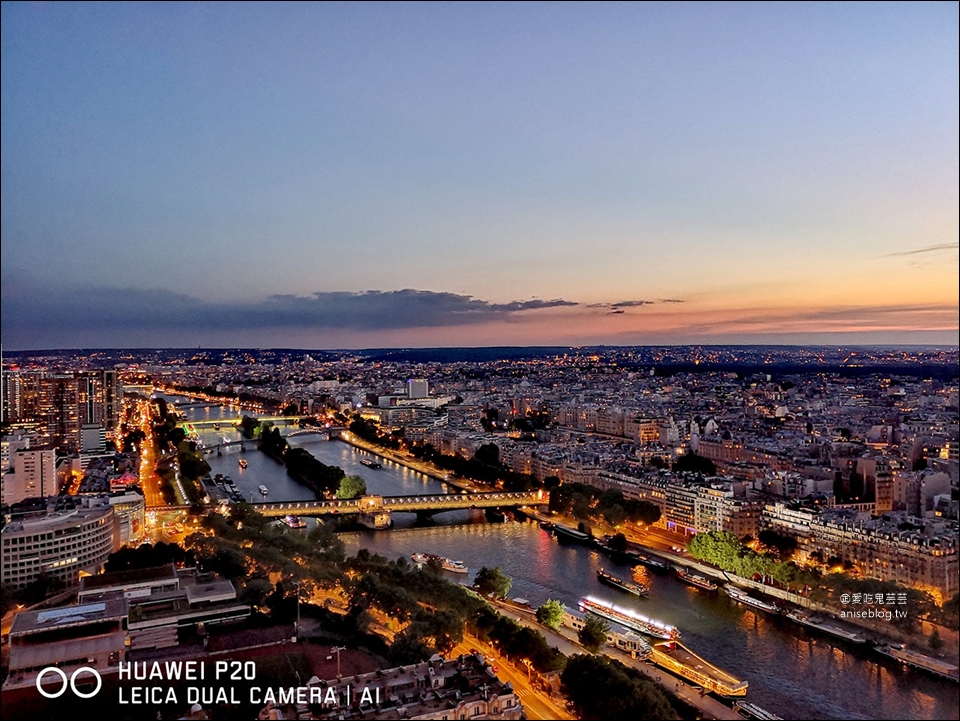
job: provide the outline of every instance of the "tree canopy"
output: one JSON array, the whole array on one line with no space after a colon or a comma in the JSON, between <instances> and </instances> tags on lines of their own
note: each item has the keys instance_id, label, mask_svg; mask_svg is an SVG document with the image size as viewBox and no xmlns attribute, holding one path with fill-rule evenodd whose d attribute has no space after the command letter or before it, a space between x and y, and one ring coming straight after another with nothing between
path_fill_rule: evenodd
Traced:
<instances>
[{"instance_id":1,"label":"tree canopy","mask_svg":"<svg viewBox=\"0 0 960 721\"><path fill-rule=\"evenodd\" d=\"M478 572L475 579L475 583L480 593L485 596L492 594L499 598L505 598L507 595L512 584L512 579L504 574L500 567L489 568L484 566Z\"/></svg>"},{"instance_id":2,"label":"tree canopy","mask_svg":"<svg viewBox=\"0 0 960 721\"><path fill-rule=\"evenodd\" d=\"M560 600L549 599L537 609L536 616L538 622L554 630L558 629L562 623L566 608Z\"/></svg>"}]
</instances>

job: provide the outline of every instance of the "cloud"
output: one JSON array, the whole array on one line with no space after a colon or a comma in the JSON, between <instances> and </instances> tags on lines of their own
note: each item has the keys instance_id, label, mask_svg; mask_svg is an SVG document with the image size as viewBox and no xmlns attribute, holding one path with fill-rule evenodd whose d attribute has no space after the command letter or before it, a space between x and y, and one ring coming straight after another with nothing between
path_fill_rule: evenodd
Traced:
<instances>
[{"instance_id":1,"label":"cloud","mask_svg":"<svg viewBox=\"0 0 960 721\"><path fill-rule=\"evenodd\" d=\"M317 292L308 296L282 294L250 302L208 302L174 291L155 289L89 287L69 289L49 288L44 290L21 283L3 283L2 322L6 335L21 336L41 331L170 330L216 331L273 328L378 330L471 325L509 317L517 314L559 307L578 306L577 302L561 299L516 301L508 303L495 303L461 294L410 289L392 291L336 292Z\"/></svg>"},{"instance_id":2,"label":"cloud","mask_svg":"<svg viewBox=\"0 0 960 721\"><path fill-rule=\"evenodd\" d=\"M949 250L956 250L960 248L960 244L956 243L946 243L942 244L936 244L917 249L906 251L889 253L881 257L893 257L910 256Z\"/></svg>"},{"instance_id":3,"label":"cloud","mask_svg":"<svg viewBox=\"0 0 960 721\"><path fill-rule=\"evenodd\" d=\"M645 300L628 300L610 303L604 302L593 303L586 306L588 308L608 308L615 309L637 307L652 305L659 303L679 303L683 302L682 300L668 299L661 299L657 301Z\"/></svg>"},{"instance_id":4,"label":"cloud","mask_svg":"<svg viewBox=\"0 0 960 721\"><path fill-rule=\"evenodd\" d=\"M924 305L881 306L855 306L788 311L772 310L767 313L730 310L677 329L681 331L709 335L733 332L776 332L781 333L847 331L894 330L951 330L956 328L958 307L952 304L928 304Z\"/></svg>"}]
</instances>

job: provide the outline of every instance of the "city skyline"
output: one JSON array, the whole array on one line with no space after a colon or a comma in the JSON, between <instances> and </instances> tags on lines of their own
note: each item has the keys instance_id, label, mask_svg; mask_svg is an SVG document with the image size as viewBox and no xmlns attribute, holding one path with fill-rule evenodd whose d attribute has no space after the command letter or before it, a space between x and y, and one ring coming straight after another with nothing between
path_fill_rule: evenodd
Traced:
<instances>
[{"instance_id":1,"label":"city skyline","mask_svg":"<svg viewBox=\"0 0 960 721\"><path fill-rule=\"evenodd\" d=\"M2 6L2 319L4 348L256 346L316 348L514 345L670 344L958 344L958 20L953 4L753 6L709 5L360 5L6 5Z\"/></svg>"}]
</instances>

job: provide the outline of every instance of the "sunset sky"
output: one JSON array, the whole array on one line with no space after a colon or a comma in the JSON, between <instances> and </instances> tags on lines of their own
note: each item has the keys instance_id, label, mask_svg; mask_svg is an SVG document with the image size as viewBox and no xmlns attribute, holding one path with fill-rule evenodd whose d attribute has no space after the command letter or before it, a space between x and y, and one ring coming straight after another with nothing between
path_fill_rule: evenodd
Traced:
<instances>
[{"instance_id":1,"label":"sunset sky","mask_svg":"<svg viewBox=\"0 0 960 721\"><path fill-rule=\"evenodd\" d=\"M958 343L960 339L958 12L953 2L885 4L174 4L2 4L2 340L4 348L180 346L274 346L314 348L488 345L730 343Z\"/></svg>"}]
</instances>

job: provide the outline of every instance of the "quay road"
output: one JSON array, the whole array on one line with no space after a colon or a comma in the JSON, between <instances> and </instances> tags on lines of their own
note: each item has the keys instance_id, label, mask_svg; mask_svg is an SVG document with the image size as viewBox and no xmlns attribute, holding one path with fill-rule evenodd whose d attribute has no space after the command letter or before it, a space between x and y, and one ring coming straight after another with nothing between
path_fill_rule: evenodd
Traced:
<instances>
[{"instance_id":1,"label":"quay road","mask_svg":"<svg viewBox=\"0 0 960 721\"><path fill-rule=\"evenodd\" d=\"M605 646L602 651L605 655L637 670L663 686L669 694L675 695L704 714L706 719L720 719L726 721L742 721L742 717L732 709L713 697L701 694L699 688L688 683L646 662L631 658L627 653ZM556 646L561 653L570 656L580 653L588 653L578 642L574 631L563 627L557 632L538 623L532 610L520 609L515 606L491 599L487 599L502 614L526 626L543 634L549 644Z\"/></svg>"},{"instance_id":2,"label":"quay road","mask_svg":"<svg viewBox=\"0 0 960 721\"><path fill-rule=\"evenodd\" d=\"M452 657L461 654L469 654L478 649L489 662L493 662L497 666L496 676L503 681L510 681L524 709L524 717L533 720L571 720L576 718L559 702L533 685L531 681L531 673L529 668L519 668L498 654L492 646L464 632L464 639L447 655Z\"/></svg>"}]
</instances>

